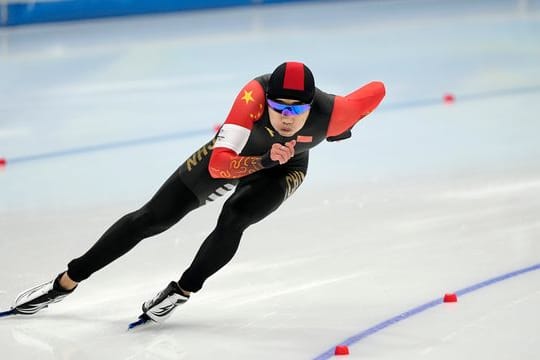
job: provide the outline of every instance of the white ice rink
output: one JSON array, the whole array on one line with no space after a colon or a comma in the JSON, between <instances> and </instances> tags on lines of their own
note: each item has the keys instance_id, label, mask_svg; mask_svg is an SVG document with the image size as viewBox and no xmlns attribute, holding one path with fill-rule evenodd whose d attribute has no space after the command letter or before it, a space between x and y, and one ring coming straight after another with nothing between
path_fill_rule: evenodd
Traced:
<instances>
[{"instance_id":1,"label":"white ice rink","mask_svg":"<svg viewBox=\"0 0 540 360\"><path fill-rule=\"evenodd\" d=\"M315 72L317 86L330 93L345 94L372 80L384 81L388 94L379 108L355 127L352 139L338 143L323 143L312 151L308 176L301 189L274 214L246 231L237 256L166 323L127 332L127 324L138 317L141 303L181 274L214 224L223 199L193 212L171 230L141 243L130 253L81 284L72 296L33 317L0 318L0 360L160 359L331 359L336 345L347 344L351 354L338 358L401 360L537 360L540 353L540 0L444 1L415 0L411 1L329 1L0 29L0 157L8 160L0 176L0 309L8 309L18 292L52 278L72 259L87 250L116 219L146 202L174 169L213 133L213 127L223 121L238 90L249 80L287 60L302 60ZM444 293L458 291L458 303L441 304ZM445 93L455 94L455 104L443 104Z\"/></svg>"}]
</instances>

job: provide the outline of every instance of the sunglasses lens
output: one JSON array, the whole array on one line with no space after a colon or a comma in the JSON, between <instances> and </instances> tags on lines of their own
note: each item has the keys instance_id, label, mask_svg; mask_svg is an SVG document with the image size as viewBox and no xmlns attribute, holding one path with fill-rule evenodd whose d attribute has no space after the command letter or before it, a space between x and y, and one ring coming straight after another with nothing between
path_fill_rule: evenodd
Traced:
<instances>
[{"instance_id":1,"label":"sunglasses lens","mask_svg":"<svg viewBox=\"0 0 540 360\"><path fill-rule=\"evenodd\" d=\"M293 108L296 114L298 115L303 113L310 109L310 104L301 104L297 105L293 105Z\"/></svg>"},{"instance_id":2,"label":"sunglasses lens","mask_svg":"<svg viewBox=\"0 0 540 360\"><path fill-rule=\"evenodd\" d=\"M286 116L299 115L305 112L310 109L311 105L309 104L285 104L274 101L268 98L267 100L268 105L274 110Z\"/></svg>"}]
</instances>

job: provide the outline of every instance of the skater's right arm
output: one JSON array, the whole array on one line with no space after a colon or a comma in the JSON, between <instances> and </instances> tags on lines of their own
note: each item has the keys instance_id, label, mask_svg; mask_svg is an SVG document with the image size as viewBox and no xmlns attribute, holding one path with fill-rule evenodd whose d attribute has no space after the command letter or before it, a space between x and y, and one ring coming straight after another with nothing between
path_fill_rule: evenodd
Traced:
<instances>
[{"instance_id":1,"label":"skater's right arm","mask_svg":"<svg viewBox=\"0 0 540 360\"><path fill-rule=\"evenodd\" d=\"M383 99L386 92L384 84L378 81L374 81L360 88L345 96L335 96L334 107L327 132L327 137L330 141L343 139L351 136L350 131L355 124L373 111L380 103Z\"/></svg>"},{"instance_id":2,"label":"skater's right arm","mask_svg":"<svg viewBox=\"0 0 540 360\"><path fill-rule=\"evenodd\" d=\"M250 135L254 122L258 121L263 114L266 100L265 92L261 84L255 79L244 86L237 96L226 120L219 132L210 160L208 171L213 178L240 178L251 174L264 168L287 162L294 154L294 142L284 144L274 144L266 156L243 156L239 155L246 144Z\"/></svg>"}]
</instances>

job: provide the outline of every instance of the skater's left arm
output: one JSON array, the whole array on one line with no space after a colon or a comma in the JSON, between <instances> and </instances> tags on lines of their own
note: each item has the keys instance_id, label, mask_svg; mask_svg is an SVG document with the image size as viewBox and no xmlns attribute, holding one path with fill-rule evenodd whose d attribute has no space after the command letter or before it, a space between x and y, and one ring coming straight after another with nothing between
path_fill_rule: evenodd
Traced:
<instances>
[{"instance_id":1,"label":"skater's left arm","mask_svg":"<svg viewBox=\"0 0 540 360\"><path fill-rule=\"evenodd\" d=\"M238 94L234 103L225 122L220 129L213 149L208 168L210 175L214 178L240 178L251 174L274 164L267 157L255 156L243 156L239 155L246 144L250 135L254 122L258 121L262 115L266 98L264 90L261 84L254 79L244 86Z\"/></svg>"},{"instance_id":2,"label":"skater's left arm","mask_svg":"<svg viewBox=\"0 0 540 360\"><path fill-rule=\"evenodd\" d=\"M385 88L382 82L375 81L364 86L345 96L335 96L334 106L326 136L328 141L336 141L345 139L351 137L351 130L354 125L374 110L381 102L385 95Z\"/></svg>"}]
</instances>

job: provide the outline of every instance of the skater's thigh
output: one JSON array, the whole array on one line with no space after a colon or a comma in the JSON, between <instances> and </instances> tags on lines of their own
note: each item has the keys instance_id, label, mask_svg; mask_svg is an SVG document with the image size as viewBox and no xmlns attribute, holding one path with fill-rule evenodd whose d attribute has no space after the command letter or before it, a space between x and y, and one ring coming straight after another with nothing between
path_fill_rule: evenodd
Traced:
<instances>
[{"instance_id":1,"label":"skater's thigh","mask_svg":"<svg viewBox=\"0 0 540 360\"><path fill-rule=\"evenodd\" d=\"M180 218L189 212L195 209L200 205L198 199L195 195L184 183L179 175L178 171L175 171L159 189L153 197L144 205L143 209L149 211L157 218Z\"/></svg>"},{"instance_id":2,"label":"skater's thigh","mask_svg":"<svg viewBox=\"0 0 540 360\"><path fill-rule=\"evenodd\" d=\"M249 177L239 183L235 191L225 203L223 211L229 211L239 216L243 216L250 219L250 224L259 221L277 209L301 184L305 176L303 171L285 168L272 168L274 169L264 170L259 172L254 176Z\"/></svg>"}]
</instances>

